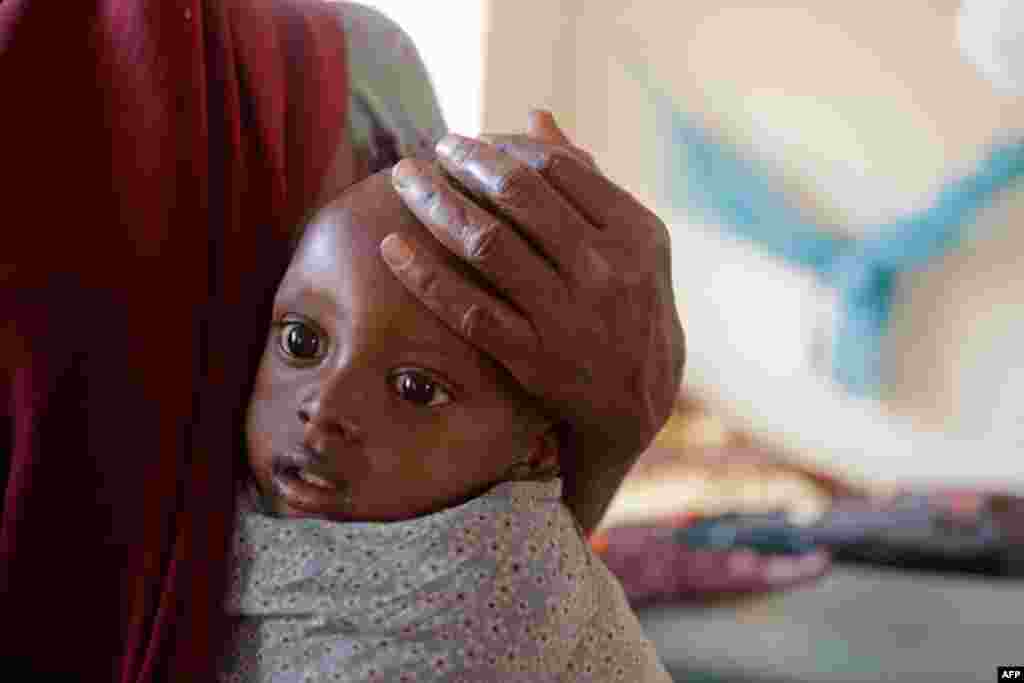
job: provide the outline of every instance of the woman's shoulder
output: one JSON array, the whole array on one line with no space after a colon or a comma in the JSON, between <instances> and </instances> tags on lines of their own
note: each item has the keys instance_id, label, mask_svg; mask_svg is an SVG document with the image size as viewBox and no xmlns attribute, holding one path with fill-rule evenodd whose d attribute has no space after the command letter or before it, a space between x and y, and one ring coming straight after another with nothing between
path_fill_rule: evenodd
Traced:
<instances>
[{"instance_id":1,"label":"woman's shoulder","mask_svg":"<svg viewBox=\"0 0 1024 683\"><path fill-rule=\"evenodd\" d=\"M336 6L345 31L351 96L350 125L355 145L369 156L372 168L383 168L402 157L429 155L433 145L447 130L428 71L411 37L396 21L377 9L354 2L338 2Z\"/></svg>"},{"instance_id":2,"label":"woman's shoulder","mask_svg":"<svg viewBox=\"0 0 1024 683\"><path fill-rule=\"evenodd\" d=\"M397 36L408 38L401 27L385 13L374 7L356 2L335 2L334 5L348 28L369 32L375 32L379 34Z\"/></svg>"},{"instance_id":3,"label":"woman's shoulder","mask_svg":"<svg viewBox=\"0 0 1024 683\"><path fill-rule=\"evenodd\" d=\"M429 75L417 47L407 32L394 20L376 8L352 2L338 2L336 6L345 30L349 69L356 83L364 84L368 81L378 84L382 82L407 81L433 94Z\"/></svg>"}]
</instances>

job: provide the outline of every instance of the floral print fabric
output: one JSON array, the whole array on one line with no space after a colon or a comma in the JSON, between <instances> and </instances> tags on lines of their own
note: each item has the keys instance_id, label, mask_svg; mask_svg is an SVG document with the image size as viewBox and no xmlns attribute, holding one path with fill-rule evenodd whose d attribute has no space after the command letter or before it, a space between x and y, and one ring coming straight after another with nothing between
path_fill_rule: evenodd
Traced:
<instances>
[{"instance_id":1,"label":"floral print fabric","mask_svg":"<svg viewBox=\"0 0 1024 683\"><path fill-rule=\"evenodd\" d=\"M240 618L235 637L222 665L220 681L295 683L311 681L466 682L618 681L671 682L627 603L621 587L587 545L561 497L561 481L505 482L467 503L412 520L389 523L341 523L312 519L284 519L267 516L250 505L241 505L234 543L235 564L226 609Z\"/></svg>"}]
</instances>

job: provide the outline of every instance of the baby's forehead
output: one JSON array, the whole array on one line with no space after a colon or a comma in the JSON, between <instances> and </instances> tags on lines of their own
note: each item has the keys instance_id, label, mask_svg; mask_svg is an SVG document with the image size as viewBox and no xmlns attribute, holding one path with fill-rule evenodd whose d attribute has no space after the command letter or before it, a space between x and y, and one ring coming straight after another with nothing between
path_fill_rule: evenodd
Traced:
<instances>
[{"instance_id":1,"label":"baby's forehead","mask_svg":"<svg viewBox=\"0 0 1024 683\"><path fill-rule=\"evenodd\" d=\"M329 231L357 249L377 252L380 242L389 234L396 232L411 235L415 239L426 230L404 204L391 183L390 171L382 171L348 188L317 213L310 228L318 232Z\"/></svg>"},{"instance_id":2,"label":"baby's forehead","mask_svg":"<svg viewBox=\"0 0 1024 683\"><path fill-rule=\"evenodd\" d=\"M305 232L293 260L293 267L302 261L307 268L312 260L326 267L347 267L360 272L356 277L376 279L386 273L388 279L396 279L380 255L380 243L390 234L396 233L415 244L415 250L453 274L485 287L478 274L445 248L406 206L392 184L390 171L382 171L350 187L321 209L314 217Z\"/></svg>"},{"instance_id":3,"label":"baby's forehead","mask_svg":"<svg viewBox=\"0 0 1024 683\"><path fill-rule=\"evenodd\" d=\"M428 338L450 346L454 355L467 360L473 359L495 383L494 389L505 391L517 386L506 372L446 325L401 284L380 255L379 243L389 234L397 233L414 242L417 253L424 252L439 265L451 269L451 275L466 278L479 286L484 286L483 280L458 258L447 250L405 205L392 184L389 172L381 172L351 187L327 205L316 215L304 234L278 295L288 301L305 291L328 292L324 299L337 300L340 295L364 302L372 300L371 306L360 305L359 309L400 313L408 332L420 340Z\"/></svg>"}]
</instances>

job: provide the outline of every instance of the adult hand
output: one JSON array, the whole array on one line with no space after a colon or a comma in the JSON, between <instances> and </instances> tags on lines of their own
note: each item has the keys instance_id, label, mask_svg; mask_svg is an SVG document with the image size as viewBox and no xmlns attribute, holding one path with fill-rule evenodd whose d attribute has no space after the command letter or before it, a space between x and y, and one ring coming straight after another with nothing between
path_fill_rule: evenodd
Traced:
<instances>
[{"instance_id":1,"label":"adult hand","mask_svg":"<svg viewBox=\"0 0 1024 683\"><path fill-rule=\"evenodd\" d=\"M394 184L407 205L442 244L477 270L495 290L479 287L420 248L407 236L387 236L381 250L405 286L450 326L503 365L532 394L571 427L562 466L566 476L566 501L588 533L595 527L630 466L668 419L680 384L685 358L684 338L672 295L668 231L658 218L598 170L589 156L571 145L546 112L534 112L527 135L492 136L479 140L448 134L437 146L439 165L407 158L394 167Z\"/></svg>"}]
</instances>

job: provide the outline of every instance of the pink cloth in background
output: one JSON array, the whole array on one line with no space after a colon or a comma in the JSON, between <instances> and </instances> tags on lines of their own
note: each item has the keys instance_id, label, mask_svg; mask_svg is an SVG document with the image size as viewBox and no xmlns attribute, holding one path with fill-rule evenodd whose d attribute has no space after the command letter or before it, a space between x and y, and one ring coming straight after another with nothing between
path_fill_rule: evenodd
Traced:
<instances>
[{"instance_id":1,"label":"pink cloth in background","mask_svg":"<svg viewBox=\"0 0 1024 683\"><path fill-rule=\"evenodd\" d=\"M778 591L820 579L831 569L831 558L825 550L818 550L800 555L764 555L741 549L717 550L691 549L671 539L671 528L656 526L626 526L606 530L607 547L600 552L600 556L613 574L621 581L631 604L638 606L667 602L698 602Z\"/></svg>"}]
</instances>

